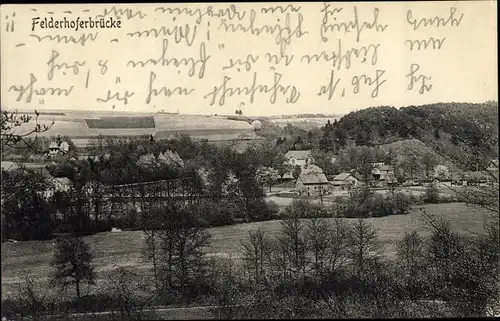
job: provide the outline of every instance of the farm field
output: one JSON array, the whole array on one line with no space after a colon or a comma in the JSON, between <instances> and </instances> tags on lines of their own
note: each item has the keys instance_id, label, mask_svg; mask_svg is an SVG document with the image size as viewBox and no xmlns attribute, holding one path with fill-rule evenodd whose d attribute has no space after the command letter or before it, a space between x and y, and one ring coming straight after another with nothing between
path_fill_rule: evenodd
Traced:
<instances>
[{"instance_id":1,"label":"farm field","mask_svg":"<svg viewBox=\"0 0 500 321\"><path fill-rule=\"evenodd\" d=\"M228 119L224 117L204 115L170 114L143 114L99 112L87 112L65 111L64 116L52 115L40 115L37 123L48 125L55 121L49 130L37 135L48 137L60 135L70 137L77 147L85 147L89 139L102 135L107 136L127 136L150 135L159 132L161 137L179 134L187 134L195 138L216 141L247 139L253 140L258 138L252 130L249 122ZM31 130L34 122L17 128L21 135Z\"/></svg>"},{"instance_id":2,"label":"farm field","mask_svg":"<svg viewBox=\"0 0 500 321\"><path fill-rule=\"evenodd\" d=\"M386 249L386 255L393 256L396 242L401 239L406 231L416 231L425 236L429 233L425 225L425 213L439 217L443 217L449 220L456 231L461 233L480 232L484 229L483 224L488 213L484 210L470 207L462 203L449 203L447 204L428 204L415 209L409 214L367 219L379 230L379 239ZM2 291L5 296L11 294L23 277L29 275L33 277L39 282L45 283L51 270L50 263L54 241L29 241L31 242L2 243ZM145 236L139 231L125 231L116 233L107 232L85 237L94 255L94 262L99 278L115 268L115 264L131 266L141 269L146 273L148 265L143 262L141 252ZM212 235L211 246L206 250L208 254L227 256L238 258L241 254L239 245L241 241L245 239L248 232L261 227L271 235L276 235L280 229L280 221L274 221L247 223L208 229ZM347 219L352 222L356 219Z\"/></svg>"},{"instance_id":3,"label":"farm field","mask_svg":"<svg viewBox=\"0 0 500 321\"><path fill-rule=\"evenodd\" d=\"M333 123L335 119L338 120L341 118L330 117L326 118L321 117L317 118L286 118L272 119L271 121L277 125L281 127L285 127L288 123L292 125L296 126L305 130L313 129L314 128L318 128L325 125L329 119Z\"/></svg>"}]
</instances>

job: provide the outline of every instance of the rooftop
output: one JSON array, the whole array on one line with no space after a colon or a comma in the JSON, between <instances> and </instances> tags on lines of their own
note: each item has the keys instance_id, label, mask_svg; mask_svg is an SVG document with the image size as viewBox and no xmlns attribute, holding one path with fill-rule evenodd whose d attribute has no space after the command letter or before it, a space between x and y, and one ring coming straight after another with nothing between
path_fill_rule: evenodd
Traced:
<instances>
[{"instance_id":1,"label":"rooftop","mask_svg":"<svg viewBox=\"0 0 500 321\"><path fill-rule=\"evenodd\" d=\"M339 174L334 177L333 180L337 181L341 181L345 180L350 176L352 176L354 178L351 173L347 172L343 172Z\"/></svg>"},{"instance_id":2,"label":"rooftop","mask_svg":"<svg viewBox=\"0 0 500 321\"><path fill-rule=\"evenodd\" d=\"M285 156L286 159L289 159L293 157L297 159L305 160L309 157L311 156L311 150L291 150L286 153Z\"/></svg>"},{"instance_id":3,"label":"rooftop","mask_svg":"<svg viewBox=\"0 0 500 321\"><path fill-rule=\"evenodd\" d=\"M299 180L301 180L303 184L328 184L328 180L323 172L319 167L314 165L310 165L302 171L299 177Z\"/></svg>"}]
</instances>

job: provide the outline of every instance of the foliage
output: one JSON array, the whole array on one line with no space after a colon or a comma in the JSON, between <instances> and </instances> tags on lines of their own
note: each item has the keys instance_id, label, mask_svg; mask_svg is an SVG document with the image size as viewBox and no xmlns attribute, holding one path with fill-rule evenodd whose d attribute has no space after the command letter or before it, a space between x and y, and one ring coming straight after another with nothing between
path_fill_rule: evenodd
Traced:
<instances>
[{"instance_id":1,"label":"foliage","mask_svg":"<svg viewBox=\"0 0 500 321\"><path fill-rule=\"evenodd\" d=\"M300 166L298 165L297 165L293 168L293 172L292 175L295 181L296 180L298 179L300 175L302 170Z\"/></svg>"},{"instance_id":2,"label":"foliage","mask_svg":"<svg viewBox=\"0 0 500 321\"><path fill-rule=\"evenodd\" d=\"M476 163L480 169L485 167L487 161L491 158L498 157L498 102L489 102L481 104L461 103L441 103L419 106L411 106L398 109L386 106L368 108L345 115L336 123L325 125L323 143L320 147L324 150L329 150L334 146L333 142L338 142L339 146L346 148L349 140L355 140L357 145L366 145L371 146L391 143L398 140L416 139L433 148L440 154L458 164L464 169L477 170Z\"/></svg>"},{"instance_id":3,"label":"foliage","mask_svg":"<svg viewBox=\"0 0 500 321\"><path fill-rule=\"evenodd\" d=\"M2 237L20 240L32 240L47 239L51 237L57 225L50 202L46 200L44 193L51 185L41 174L33 170L28 170L21 166L20 168L12 171L2 171Z\"/></svg>"},{"instance_id":4,"label":"foliage","mask_svg":"<svg viewBox=\"0 0 500 321\"><path fill-rule=\"evenodd\" d=\"M16 111L11 111L1 110L1 140L2 150L7 147L20 148L31 148L36 139L36 134L42 133L48 131L54 123L47 125L38 123L39 114L35 109L35 118L27 114L21 114ZM23 133L18 133L18 129L26 127L33 119L34 121L33 127ZM35 138L32 138L34 134Z\"/></svg>"},{"instance_id":5,"label":"foliage","mask_svg":"<svg viewBox=\"0 0 500 321\"><path fill-rule=\"evenodd\" d=\"M94 285L96 276L92 262L93 257L87 244L80 238L73 235L68 235L57 238L53 259L51 263L54 268L54 272L51 281L53 285L59 286L63 289L69 286L75 285L76 294L79 299L81 292L80 287L82 283L86 283L90 285Z\"/></svg>"}]
</instances>

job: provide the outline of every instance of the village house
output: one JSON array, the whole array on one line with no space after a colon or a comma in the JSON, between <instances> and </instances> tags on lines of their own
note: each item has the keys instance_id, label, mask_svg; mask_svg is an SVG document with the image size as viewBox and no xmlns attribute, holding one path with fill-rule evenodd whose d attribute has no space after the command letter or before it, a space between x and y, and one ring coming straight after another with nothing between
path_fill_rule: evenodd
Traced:
<instances>
[{"instance_id":1,"label":"village house","mask_svg":"<svg viewBox=\"0 0 500 321\"><path fill-rule=\"evenodd\" d=\"M390 165L387 165L383 164L375 167L380 171L380 178L383 180L387 180L385 181L392 179L395 173L394 170L394 166Z\"/></svg>"},{"instance_id":2,"label":"village house","mask_svg":"<svg viewBox=\"0 0 500 321\"><path fill-rule=\"evenodd\" d=\"M329 194L329 183L322 169L315 165L309 165L303 169L296 183L296 191L299 195L304 196L318 196L322 195Z\"/></svg>"},{"instance_id":3,"label":"village house","mask_svg":"<svg viewBox=\"0 0 500 321\"><path fill-rule=\"evenodd\" d=\"M332 191L347 191L357 187L359 183L359 180L349 172L343 172L333 177L335 178L329 182L329 183L331 187Z\"/></svg>"},{"instance_id":4,"label":"village house","mask_svg":"<svg viewBox=\"0 0 500 321\"><path fill-rule=\"evenodd\" d=\"M310 164L312 164L313 158L312 160L311 151L309 150L290 150L292 151L288 151L285 155L285 158L288 165L294 167L298 165L302 168Z\"/></svg>"},{"instance_id":5,"label":"village house","mask_svg":"<svg viewBox=\"0 0 500 321\"><path fill-rule=\"evenodd\" d=\"M452 186L452 179L447 177L434 177L433 181L432 179L432 184L433 184L439 188L448 188Z\"/></svg>"},{"instance_id":6,"label":"village house","mask_svg":"<svg viewBox=\"0 0 500 321\"><path fill-rule=\"evenodd\" d=\"M69 151L69 145L68 143L64 141L59 144L55 141L51 143L50 144L46 152L46 156L50 158L51 157L62 154L63 155L67 154Z\"/></svg>"},{"instance_id":7,"label":"village house","mask_svg":"<svg viewBox=\"0 0 500 321\"><path fill-rule=\"evenodd\" d=\"M499 169L499 160L497 159L492 159L488 165L486 170L491 172L492 171L498 171Z\"/></svg>"}]
</instances>

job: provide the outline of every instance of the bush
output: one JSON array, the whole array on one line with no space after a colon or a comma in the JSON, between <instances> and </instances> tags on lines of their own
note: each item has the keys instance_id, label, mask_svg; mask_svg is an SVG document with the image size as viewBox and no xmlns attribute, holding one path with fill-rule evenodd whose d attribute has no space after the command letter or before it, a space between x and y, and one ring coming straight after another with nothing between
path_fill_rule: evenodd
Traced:
<instances>
[{"instance_id":1,"label":"bush","mask_svg":"<svg viewBox=\"0 0 500 321\"><path fill-rule=\"evenodd\" d=\"M433 184L431 184L427 187L426 192L424 198L424 202L429 203L439 203L440 198L437 185Z\"/></svg>"},{"instance_id":2,"label":"bush","mask_svg":"<svg viewBox=\"0 0 500 321\"><path fill-rule=\"evenodd\" d=\"M403 193L395 193L394 196L390 194L386 196L364 192L366 193L354 194L345 202L338 204L334 210L337 212L337 215L345 217L364 217L368 216L379 217L398 214L404 214L408 213L411 206L417 202L412 196L406 195Z\"/></svg>"}]
</instances>

